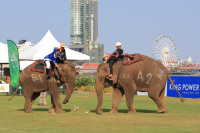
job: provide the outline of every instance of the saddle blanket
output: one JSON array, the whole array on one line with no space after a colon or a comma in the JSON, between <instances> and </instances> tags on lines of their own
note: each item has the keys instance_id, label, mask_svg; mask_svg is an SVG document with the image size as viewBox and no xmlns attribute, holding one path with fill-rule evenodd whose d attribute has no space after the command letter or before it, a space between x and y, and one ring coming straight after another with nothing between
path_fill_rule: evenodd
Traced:
<instances>
[{"instance_id":1,"label":"saddle blanket","mask_svg":"<svg viewBox=\"0 0 200 133\"><path fill-rule=\"evenodd\" d=\"M43 60L36 60L31 69L31 71L42 72L40 73L45 73L45 65Z\"/></svg>"},{"instance_id":2,"label":"saddle blanket","mask_svg":"<svg viewBox=\"0 0 200 133\"><path fill-rule=\"evenodd\" d=\"M140 54L134 54L130 56L135 57L132 59L128 58L124 58L123 61L123 65L129 65L143 60L142 57L142 55Z\"/></svg>"}]
</instances>

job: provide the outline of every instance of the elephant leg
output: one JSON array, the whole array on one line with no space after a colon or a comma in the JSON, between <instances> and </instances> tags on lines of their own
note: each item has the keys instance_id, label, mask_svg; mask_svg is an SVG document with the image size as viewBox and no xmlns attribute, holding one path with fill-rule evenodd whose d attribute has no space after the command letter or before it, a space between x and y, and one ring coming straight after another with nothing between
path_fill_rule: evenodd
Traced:
<instances>
[{"instance_id":1,"label":"elephant leg","mask_svg":"<svg viewBox=\"0 0 200 133\"><path fill-rule=\"evenodd\" d=\"M103 91L104 87L103 83L99 83L95 86L97 86L96 89L98 101L98 104L96 109L96 113L98 114L102 114L102 110L101 109L103 101Z\"/></svg>"},{"instance_id":2,"label":"elephant leg","mask_svg":"<svg viewBox=\"0 0 200 133\"><path fill-rule=\"evenodd\" d=\"M149 91L148 94L151 99L155 102L158 107L158 113L167 113L167 111L166 106L164 102L164 91L160 92L155 92L155 90L151 89L153 91Z\"/></svg>"},{"instance_id":3,"label":"elephant leg","mask_svg":"<svg viewBox=\"0 0 200 133\"><path fill-rule=\"evenodd\" d=\"M136 109L135 111L133 104L134 96L136 92L136 86L134 82L134 81L126 79L128 80L124 83L121 83L122 86L124 90L126 101L127 107L129 108L129 112L127 113L131 114L135 114L136 113Z\"/></svg>"},{"instance_id":4,"label":"elephant leg","mask_svg":"<svg viewBox=\"0 0 200 133\"><path fill-rule=\"evenodd\" d=\"M129 107L129 112L127 113L131 114L135 114L136 112L136 110L134 108L133 103L135 92L132 87L131 89L130 87L130 90L126 91L125 92L126 102L128 109Z\"/></svg>"},{"instance_id":5,"label":"elephant leg","mask_svg":"<svg viewBox=\"0 0 200 133\"><path fill-rule=\"evenodd\" d=\"M60 92L58 88L52 88L51 90L50 88L50 92L54 105L55 103L55 112L58 113L64 113L64 111L62 109L60 101Z\"/></svg>"},{"instance_id":6,"label":"elephant leg","mask_svg":"<svg viewBox=\"0 0 200 133\"><path fill-rule=\"evenodd\" d=\"M40 93L38 93L34 92L31 98L31 105L32 105L37 97L39 97Z\"/></svg>"},{"instance_id":7,"label":"elephant leg","mask_svg":"<svg viewBox=\"0 0 200 133\"><path fill-rule=\"evenodd\" d=\"M24 111L27 113L33 113L34 111L32 109L31 98L33 94L32 92L24 91L24 94L23 92L25 100Z\"/></svg>"},{"instance_id":8,"label":"elephant leg","mask_svg":"<svg viewBox=\"0 0 200 133\"><path fill-rule=\"evenodd\" d=\"M164 109L165 110L161 110L161 113L167 113L168 111L166 105L164 101L165 87L164 87L161 93L160 97L161 103L162 101L162 105Z\"/></svg>"},{"instance_id":9,"label":"elephant leg","mask_svg":"<svg viewBox=\"0 0 200 133\"><path fill-rule=\"evenodd\" d=\"M131 114L135 114L136 113L136 109L135 111L133 104L134 96L136 93L136 86L134 82L135 81L130 81L129 79L129 81L125 86L123 83L124 93L125 91L126 102L127 106L129 109L128 113Z\"/></svg>"},{"instance_id":10,"label":"elephant leg","mask_svg":"<svg viewBox=\"0 0 200 133\"><path fill-rule=\"evenodd\" d=\"M51 97L51 102L50 109L47 111L50 113L55 113L55 106L52 96Z\"/></svg>"},{"instance_id":11,"label":"elephant leg","mask_svg":"<svg viewBox=\"0 0 200 133\"><path fill-rule=\"evenodd\" d=\"M112 111L111 109L110 114L117 114L118 112L118 107L121 100L124 94L124 90L121 88L114 88L114 94L112 106Z\"/></svg>"}]
</instances>

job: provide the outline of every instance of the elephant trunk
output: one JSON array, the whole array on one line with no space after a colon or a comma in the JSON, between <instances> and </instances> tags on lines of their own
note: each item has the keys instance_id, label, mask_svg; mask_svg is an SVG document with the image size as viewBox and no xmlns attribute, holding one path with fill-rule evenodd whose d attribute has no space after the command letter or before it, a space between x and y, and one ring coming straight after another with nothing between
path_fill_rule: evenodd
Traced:
<instances>
[{"instance_id":1,"label":"elephant trunk","mask_svg":"<svg viewBox=\"0 0 200 133\"><path fill-rule=\"evenodd\" d=\"M96 78L96 91L98 100L98 104L96 109L96 113L98 114L102 114L102 110L101 109L103 101L103 94L104 84L100 82L98 78Z\"/></svg>"},{"instance_id":2,"label":"elephant trunk","mask_svg":"<svg viewBox=\"0 0 200 133\"><path fill-rule=\"evenodd\" d=\"M75 86L75 78L71 78L69 82L68 83L68 91L66 95L66 97L63 102L63 104L66 104L69 100L74 90Z\"/></svg>"}]
</instances>

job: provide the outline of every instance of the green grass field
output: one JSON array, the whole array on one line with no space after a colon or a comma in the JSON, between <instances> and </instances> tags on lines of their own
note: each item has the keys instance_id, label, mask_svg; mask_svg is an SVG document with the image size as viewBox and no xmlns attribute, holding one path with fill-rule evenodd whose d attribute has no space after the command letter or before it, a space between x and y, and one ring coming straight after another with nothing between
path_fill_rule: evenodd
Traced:
<instances>
[{"instance_id":1,"label":"green grass field","mask_svg":"<svg viewBox=\"0 0 200 133\"><path fill-rule=\"evenodd\" d=\"M119 114L111 115L107 112L109 112L112 106L112 94L104 94L103 111L105 112L101 115L96 115L95 110L97 105L97 101L96 94L91 94L89 98L83 103L77 111L73 111L74 105L72 102L72 98L66 105L62 105L63 110L66 111L64 114L52 114L48 113L48 109L50 106L50 96L47 96L47 102L48 106L39 106L37 98L33 106L34 113L25 113L23 108L24 104L24 96L15 96L11 102L7 100L11 96L5 96L5 93L0 93L0 133L40 133L70 133L79 132L94 133L98 132L102 133L119 132L149 133L156 133L154 132L163 133L189 133L187 132L196 133L200 133L200 99L184 99L187 100L183 103L181 103L179 98L174 98L166 97L165 100L169 112L166 114L157 114L157 107L153 101L149 97L145 96L135 96L134 106L137 112L136 114L131 115L126 113L129 111L127 110L125 98L123 98L120 104L119 109ZM85 98L89 94L73 94L73 99L77 105L81 103ZM64 99L65 95L61 95L61 102ZM88 114L85 112L88 111Z\"/></svg>"}]
</instances>

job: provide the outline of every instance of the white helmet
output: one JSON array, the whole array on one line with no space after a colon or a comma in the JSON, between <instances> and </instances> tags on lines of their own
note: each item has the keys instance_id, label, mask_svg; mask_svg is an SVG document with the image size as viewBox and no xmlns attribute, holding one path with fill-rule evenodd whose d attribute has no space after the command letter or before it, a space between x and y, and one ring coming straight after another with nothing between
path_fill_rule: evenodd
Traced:
<instances>
[{"instance_id":1,"label":"white helmet","mask_svg":"<svg viewBox=\"0 0 200 133\"><path fill-rule=\"evenodd\" d=\"M123 45L119 42L117 42L116 45L116 47L119 46Z\"/></svg>"}]
</instances>

